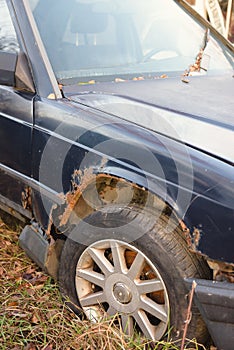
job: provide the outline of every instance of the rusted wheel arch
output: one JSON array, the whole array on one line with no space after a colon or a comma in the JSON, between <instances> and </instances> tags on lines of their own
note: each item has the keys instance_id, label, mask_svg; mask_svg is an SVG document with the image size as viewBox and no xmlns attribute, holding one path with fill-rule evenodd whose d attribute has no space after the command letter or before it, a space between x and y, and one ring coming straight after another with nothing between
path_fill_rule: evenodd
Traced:
<instances>
[{"instance_id":1,"label":"rusted wheel arch","mask_svg":"<svg viewBox=\"0 0 234 350\"><path fill-rule=\"evenodd\" d=\"M50 253L47 260L46 268L53 276L56 280L59 261L64 242L69 234L71 228L78 224L80 220L86 218L96 210L106 205L112 204L117 204L124 205L129 207L133 206L146 209L144 207L147 202L147 211L153 214L161 212L161 214L170 217L173 215L175 220L180 224L180 222L172 208L159 197L147 190L147 189L125 179L112 175L102 173L98 175L88 171L85 173L73 173L72 188L65 196L63 206L54 205L51 210L47 234L51 239ZM79 176L79 185L73 178Z\"/></svg>"},{"instance_id":2,"label":"rusted wheel arch","mask_svg":"<svg viewBox=\"0 0 234 350\"><path fill-rule=\"evenodd\" d=\"M50 220L51 220L50 231L49 233L54 241L64 241L69 234L71 227L79 223L79 221L87 217L95 211L105 206L119 204L120 206L133 207L146 210L148 214L157 215L159 219L162 216L173 220L180 229L179 232L190 250L192 250L192 240L189 230L173 208L161 198L155 194L149 191L145 188L119 177L107 174L91 174L86 177L84 176L79 186L73 186L72 190L66 194L65 201L65 205L61 208L56 207L52 210ZM61 252L63 243L59 244L53 244L51 256L57 256L56 261L59 262ZM47 267L54 264L54 260L48 257ZM52 269L57 271L57 266ZM201 258L198 253L197 259ZM56 277L56 272L52 274Z\"/></svg>"},{"instance_id":3,"label":"rusted wheel arch","mask_svg":"<svg viewBox=\"0 0 234 350\"><path fill-rule=\"evenodd\" d=\"M63 232L63 228L75 224L103 206L108 205L119 204L131 207L132 206L136 206L153 214L164 215L178 223L185 234L184 238L188 241L186 224L180 219L172 206L157 195L149 191L145 188L127 180L113 175L105 174L88 174L87 176L83 176L79 186L73 184L72 190L67 193L65 197L65 205L61 208L55 208L51 214L52 223L56 228L56 232Z\"/></svg>"}]
</instances>

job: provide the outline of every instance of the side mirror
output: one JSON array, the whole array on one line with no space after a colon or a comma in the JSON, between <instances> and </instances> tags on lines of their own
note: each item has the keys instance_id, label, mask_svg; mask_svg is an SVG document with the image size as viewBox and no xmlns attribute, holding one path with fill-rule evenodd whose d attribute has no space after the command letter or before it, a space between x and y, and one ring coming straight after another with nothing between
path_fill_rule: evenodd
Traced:
<instances>
[{"instance_id":1,"label":"side mirror","mask_svg":"<svg viewBox=\"0 0 234 350\"><path fill-rule=\"evenodd\" d=\"M35 93L35 89L27 57L24 53L20 52L21 53L16 53L0 52L0 84L15 87L16 89L23 90L30 92Z\"/></svg>"}]
</instances>

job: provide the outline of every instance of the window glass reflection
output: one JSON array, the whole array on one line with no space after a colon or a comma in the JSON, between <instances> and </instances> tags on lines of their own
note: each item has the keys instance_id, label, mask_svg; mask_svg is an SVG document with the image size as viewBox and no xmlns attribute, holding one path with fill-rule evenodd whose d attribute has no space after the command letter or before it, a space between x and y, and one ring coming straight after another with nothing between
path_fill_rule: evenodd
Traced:
<instances>
[{"instance_id":1,"label":"window glass reflection","mask_svg":"<svg viewBox=\"0 0 234 350\"><path fill-rule=\"evenodd\" d=\"M0 0L0 49L1 51L12 52L18 52L19 50L19 46L14 28L12 23L7 5L5 0Z\"/></svg>"}]
</instances>

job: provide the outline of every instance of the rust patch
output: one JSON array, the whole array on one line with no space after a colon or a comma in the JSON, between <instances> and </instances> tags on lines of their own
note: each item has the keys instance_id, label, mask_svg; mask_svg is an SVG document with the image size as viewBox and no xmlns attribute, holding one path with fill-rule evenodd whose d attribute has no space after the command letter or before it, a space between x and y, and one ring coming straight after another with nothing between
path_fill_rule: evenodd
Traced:
<instances>
[{"instance_id":1,"label":"rust patch","mask_svg":"<svg viewBox=\"0 0 234 350\"><path fill-rule=\"evenodd\" d=\"M194 228L192 235L192 243L194 248L197 249L197 248L199 245L199 244L201 237L201 230L197 229L199 228Z\"/></svg>"},{"instance_id":2,"label":"rust patch","mask_svg":"<svg viewBox=\"0 0 234 350\"><path fill-rule=\"evenodd\" d=\"M58 207L57 204L53 204L55 205L52 205L52 207L50 211L48 226L46 232L45 230L46 235L50 238L51 237L50 235L53 223L53 218L52 216L54 212L57 208Z\"/></svg>"},{"instance_id":3,"label":"rust patch","mask_svg":"<svg viewBox=\"0 0 234 350\"><path fill-rule=\"evenodd\" d=\"M72 190L66 194L65 199L67 204L64 212L61 217L60 224L62 226L66 225L73 212L79 213L78 217L83 218L86 214L90 213L95 210L99 207L108 203L112 203L117 202L119 195L124 192L124 186L127 182L125 180L106 174L94 174L92 169L86 169L83 174L79 171L75 171L73 175L72 186ZM79 208L74 209L79 201ZM88 205L90 201L93 205ZM79 178L79 181L76 180Z\"/></svg>"},{"instance_id":4,"label":"rust patch","mask_svg":"<svg viewBox=\"0 0 234 350\"><path fill-rule=\"evenodd\" d=\"M202 233L203 232L199 229L195 227L194 228L192 234L190 230L181 219L179 222L181 229L182 229L184 238L185 238L189 248L190 248L190 250L196 253L198 253L202 255L198 248L201 239Z\"/></svg>"},{"instance_id":5,"label":"rust patch","mask_svg":"<svg viewBox=\"0 0 234 350\"><path fill-rule=\"evenodd\" d=\"M190 231L182 220L180 220L179 223L183 231L183 234L190 249L190 250L203 256L207 262L210 268L213 272L213 280L218 281L225 281L230 283L234 283L234 264L218 261L211 260L206 256L199 251L198 248L200 241L202 232L198 228L194 228L192 235L191 235Z\"/></svg>"},{"instance_id":6,"label":"rust patch","mask_svg":"<svg viewBox=\"0 0 234 350\"><path fill-rule=\"evenodd\" d=\"M139 205L143 205L148 199L149 192L133 183L128 182L125 180L111 175L102 173L98 174L94 173L93 168L88 168L83 171L79 170L75 170L72 175L71 182L71 190L63 196L65 203L62 210L55 204L51 209L47 232L46 232L48 236L52 235L51 230L53 226L58 228L58 234L65 232L68 220L70 224L76 224L78 219L82 219L103 205L111 203L126 203L124 204L136 203ZM106 163L106 159L103 159L99 168L101 170Z\"/></svg>"},{"instance_id":7,"label":"rust patch","mask_svg":"<svg viewBox=\"0 0 234 350\"><path fill-rule=\"evenodd\" d=\"M167 205L163 200L149 192L143 187L141 187L136 184L115 176L103 173L95 174L92 168L88 168L83 171L79 170L75 170L72 175L71 182L71 190L63 196L65 202L62 209L56 205L52 207L48 225L47 235L53 235L52 228L55 229L57 234L65 233L69 225L77 224L82 219L104 205L113 204L120 204L131 205L135 204L141 207L147 205L149 209L163 211ZM103 159L99 169L101 170L106 163L106 159Z\"/></svg>"},{"instance_id":8,"label":"rust patch","mask_svg":"<svg viewBox=\"0 0 234 350\"><path fill-rule=\"evenodd\" d=\"M59 261L62 250L64 243L65 242L61 240L57 240L50 243L47 259L45 264L45 268L48 274L52 276L56 281L57 279L57 274L59 265Z\"/></svg>"},{"instance_id":9,"label":"rust patch","mask_svg":"<svg viewBox=\"0 0 234 350\"><path fill-rule=\"evenodd\" d=\"M201 48L196 58L196 60L194 64L190 65L188 70L186 70L182 76L182 82L187 83L189 83L189 79L188 81L187 77L193 75L194 72L198 72L198 74L201 70L201 63L203 55L204 50L202 49Z\"/></svg>"},{"instance_id":10,"label":"rust patch","mask_svg":"<svg viewBox=\"0 0 234 350\"><path fill-rule=\"evenodd\" d=\"M231 264L223 262L211 260L209 260L207 261L209 266L213 271L213 279L217 281L226 281L230 283L234 283L234 264Z\"/></svg>"},{"instance_id":11,"label":"rust patch","mask_svg":"<svg viewBox=\"0 0 234 350\"><path fill-rule=\"evenodd\" d=\"M25 188L22 192L21 197L21 201L23 208L31 211L32 209L32 200L31 196L32 192L31 187L25 187Z\"/></svg>"},{"instance_id":12,"label":"rust patch","mask_svg":"<svg viewBox=\"0 0 234 350\"><path fill-rule=\"evenodd\" d=\"M182 220L179 220L179 223L181 228L183 232L183 236L185 237L187 244L191 249L192 245L192 238L190 232L190 231Z\"/></svg>"},{"instance_id":13,"label":"rust patch","mask_svg":"<svg viewBox=\"0 0 234 350\"><path fill-rule=\"evenodd\" d=\"M187 83L189 83L189 81L187 78L188 76L192 76L194 72L195 73L200 73L202 69L205 70L207 69L201 66L204 53L206 46L209 40L209 29L207 29L204 36L204 41L197 55L194 63L190 65L188 69L186 70L185 71L181 78L182 82Z\"/></svg>"},{"instance_id":14,"label":"rust patch","mask_svg":"<svg viewBox=\"0 0 234 350\"><path fill-rule=\"evenodd\" d=\"M96 179L99 176L94 173L94 168L88 168L84 170L75 170L71 177L71 190L65 194L60 194L61 198L65 201L65 205L62 211L57 204L53 205L50 211L48 226L46 233L49 236L51 236L51 231L53 224L56 227L62 227L66 225L75 207L79 201L85 205L84 201L82 198L82 194L87 187L92 183L95 183ZM107 159L103 158L100 163L99 168L102 169L106 163ZM84 213L81 213L83 218ZM83 204L82 208L85 206ZM105 175L107 177L109 176Z\"/></svg>"},{"instance_id":15,"label":"rust patch","mask_svg":"<svg viewBox=\"0 0 234 350\"><path fill-rule=\"evenodd\" d=\"M73 174L72 175L72 180L71 182L72 186L72 190L68 192L65 196L65 200L67 204L67 205L64 212L61 217L60 224L62 226L66 224L74 208L81 197L82 193L87 187L88 185L96 180L97 175L93 173L93 169L89 168L90 169L85 169L83 173L81 170L75 170Z\"/></svg>"}]
</instances>

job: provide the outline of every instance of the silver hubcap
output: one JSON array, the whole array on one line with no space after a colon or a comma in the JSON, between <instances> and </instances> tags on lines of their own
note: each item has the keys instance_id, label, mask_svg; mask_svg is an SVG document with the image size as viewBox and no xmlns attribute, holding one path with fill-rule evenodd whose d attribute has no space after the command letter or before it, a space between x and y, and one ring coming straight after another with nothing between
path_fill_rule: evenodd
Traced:
<instances>
[{"instance_id":1,"label":"silver hubcap","mask_svg":"<svg viewBox=\"0 0 234 350\"><path fill-rule=\"evenodd\" d=\"M80 303L84 311L89 319L96 322L101 319L106 315L112 315L119 314L121 319L122 328L128 335L132 336L135 331L153 340L157 340L161 338L167 329L169 318L169 304L167 291L162 279L157 269L143 253L132 245L116 240L103 240L93 244L86 249L81 256L78 262L76 272L76 288Z\"/></svg>"},{"instance_id":2,"label":"silver hubcap","mask_svg":"<svg viewBox=\"0 0 234 350\"><path fill-rule=\"evenodd\" d=\"M123 304L127 304L131 301L132 297L131 291L129 289L124 283L116 283L113 288L113 294L116 300L119 302Z\"/></svg>"}]
</instances>

